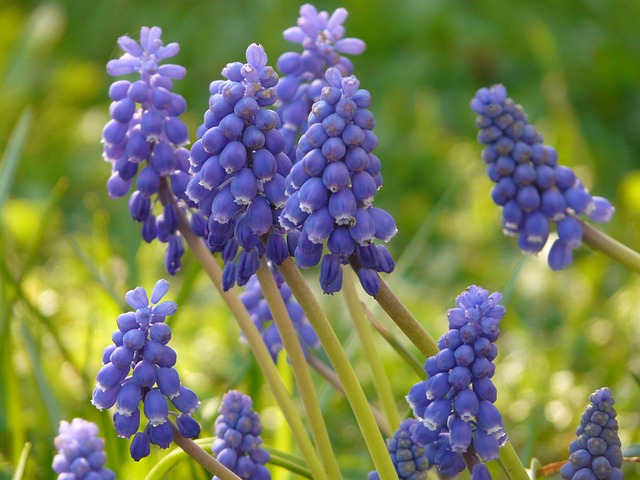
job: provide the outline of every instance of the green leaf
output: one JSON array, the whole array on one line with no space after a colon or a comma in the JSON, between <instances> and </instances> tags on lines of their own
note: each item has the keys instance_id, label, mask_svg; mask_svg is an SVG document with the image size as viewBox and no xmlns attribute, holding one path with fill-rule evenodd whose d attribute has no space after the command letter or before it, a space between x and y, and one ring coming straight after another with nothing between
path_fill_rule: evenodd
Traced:
<instances>
[{"instance_id":1,"label":"green leaf","mask_svg":"<svg viewBox=\"0 0 640 480\"><path fill-rule=\"evenodd\" d=\"M31 123L32 115L31 110L28 106L23 112L18 121L9 139L5 152L3 156L0 174L0 209L8 196L14 178L18 163L22 155L25 141Z\"/></svg>"},{"instance_id":2,"label":"green leaf","mask_svg":"<svg viewBox=\"0 0 640 480\"><path fill-rule=\"evenodd\" d=\"M22 450L19 462L16 468L16 470L11 480L21 480L23 476L26 463L31 447L31 443L26 442Z\"/></svg>"}]
</instances>

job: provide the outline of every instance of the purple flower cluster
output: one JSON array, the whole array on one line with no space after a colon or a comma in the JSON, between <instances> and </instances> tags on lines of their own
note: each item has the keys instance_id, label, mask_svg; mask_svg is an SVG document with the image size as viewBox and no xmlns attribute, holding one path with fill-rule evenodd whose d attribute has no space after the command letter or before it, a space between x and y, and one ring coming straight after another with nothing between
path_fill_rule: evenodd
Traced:
<instances>
[{"instance_id":1,"label":"purple flower cluster","mask_svg":"<svg viewBox=\"0 0 640 480\"><path fill-rule=\"evenodd\" d=\"M264 465L271 459L269 453L261 447L262 442L261 435L262 429L259 416L253 409L251 398L237 391L231 390L224 395L215 424L216 439L212 445L212 450L219 462L243 479L250 480L271 480L271 474ZM214 480L219 479L215 475Z\"/></svg>"},{"instance_id":2,"label":"purple flower cluster","mask_svg":"<svg viewBox=\"0 0 640 480\"><path fill-rule=\"evenodd\" d=\"M343 53L357 55L364 51L365 45L362 40L354 38L343 38L346 29L342 26L349 13L343 8L338 8L330 15L325 11L320 12L311 4L301 5L298 26L289 28L283 32L285 40L302 45L303 53L287 52L280 56L277 66L284 75L276 88L281 105L278 111L282 120L282 131L286 139L285 152L292 158L295 151L296 142L299 136L307 128L307 117L311 109L312 104L318 100L324 87L328 85L323 77L327 68L336 66L345 77L353 73L353 66L348 59L339 54Z\"/></svg>"},{"instance_id":3,"label":"purple flower cluster","mask_svg":"<svg viewBox=\"0 0 640 480\"><path fill-rule=\"evenodd\" d=\"M59 474L57 480L114 480L116 477L113 471L104 467L106 456L104 450L105 444L104 439L98 437L98 428L96 424L80 418L74 418L71 423L64 421L60 421L59 434L54 440L54 444L58 451L53 460L52 467L55 473Z\"/></svg>"},{"instance_id":4,"label":"purple flower cluster","mask_svg":"<svg viewBox=\"0 0 640 480\"><path fill-rule=\"evenodd\" d=\"M561 475L564 480L622 480L625 476L620 469L623 461L620 440L618 433L617 413L613 406L615 402L611 395L611 390L605 387L594 392L589 398L590 402L582 416L576 432L578 438L569 445L570 460L560 470Z\"/></svg>"},{"instance_id":5,"label":"purple flower cluster","mask_svg":"<svg viewBox=\"0 0 640 480\"><path fill-rule=\"evenodd\" d=\"M275 362L278 354L283 348L283 343L259 282L257 276L253 275L247 284L245 290L239 297L249 313L252 320L260 332L265 343ZM298 334L305 355L309 348L314 349L320 348L320 341L304 313L301 306L296 302L289 287L278 270L273 266L271 270L294 327Z\"/></svg>"},{"instance_id":6,"label":"purple flower cluster","mask_svg":"<svg viewBox=\"0 0 640 480\"><path fill-rule=\"evenodd\" d=\"M198 129L198 140L192 145L190 157L192 177L187 187L187 195L198 204L200 211L208 220L203 229L212 252L221 252L224 262L223 287L228 290L235 284L244 285L257 270L260 257L266 252L268 258L278 264L289 256L283 233L277 221L278 215L285 203L285 179L291 168L291 161L284 151L284 138L279 129L280 120L276 112L265 108L274 104L277 98L274 88L278 81L278 76L272 68L266 65L267 56L262 46L253 43L246 51L247 63L229 63L221 74L227 79L211 82L210 108L204 114L204 124ZM260 237L267 237L265 248Z\"/></svg>"},{"instance_id":7,"label":"purple flower cluster","mask_svg":"<svg viewBox=\"0 0 640 480\"><path fill-rule=\"evenodd\" d=\"M555 271L571 264L573 260L573 250L581 244L583 228L573 215L585 214L594 221L607 222L615 210L608 201L603 197L592 196L570 168L558 164L558 155L553 147L545 145L539 132L530 124L523 108L508 97L504 85L495 85L490 88L479 89L470 106L477 115L476 124L480 129L478 140L486 146L482 154L489 178L496 183L491 193L493 201L503 208L502 212L504 232L508 235L518 236L518 245L522 251L529 253L539 253L546 243L550 232L550 220L556 223L558 238L551 247L548 258L549 266Z\"/></svg>"},{"instance_id":8,"label":"purple flower cluster","mask_svg":"<svg viewBox=\"0 0 640 480\"><path fill-rule=\"evenodd\" d=\"M376 123L370 110L371 96L367 90L359 89L359 82L355 76L343 77L337 67L327 69L326 76L329 85L323 89L320 100L314 104L309 119L309 128L300 139L296 153L296 162L286 180L288 198L280 217L281 225L291 231L289 238L294 238L295 248L294 253L298 267L307 268L318 264L322 259L320 281L323 291L329 294L340 290L342 283L342 264L346 264L351 256L356 255L362 267L357 273L365 291L375 297L380 287L377 272L391 273L395 265L387 249L373 243L375 238L388 242L397 232L394 219L385 211L372 206L375 195L382 184L379 159L372 153L378 142L372 130ZM326 241L329 253L323 255L323 246Z\"/></svg>"},{"instance_id":9,"label":"purple flower cluster","mask_svg":"<svg viewBox=\"0 0 640 480\"><path fill-rule=\"evenodd\" d=\"M418 425L419 421L415 419L406 419L401 424L392 437L387 439L386 444L399 479L404 480L427 480L428 461L424 447L416 444L412 437L413 432ZM377 472L370 472L368 475L368 480L381 480Z\"/></svg>"},{"instance_id":10,"label":"purple flower cluster","mask_svg":"<svg viewBox=\"0 0 640 480\"><path fill-rule=\"evenodd\" d=\"M456 307L448 310L449 331L438 340L439 353L426 360L425 369L429 379L413 386L406 398L416 417L421 421L413 433L414 442L425 446L430 465L435 465L444 476L454 476L466 467L461 453L468 452L471 446L483 462L498 458L500 448L507 440L501 415L494 405L498 393L491 379L495 371L494 359L497 355L496 341L500 333L499 324L506 311L499 303L503 296L499 292L490 293L481 287L470 286L456 298Z\"/></svg>"},{"instance_id":11,"label":"purple flower cluster","mask_svg":"<svg viewBox=\"0 0 640 480\"><path fill-rule=\"evenodd\" d=\"M178 232L178 216L175 203L178 198L191 205L185 193L185 188L190 177L189 172L188 151L182 146L188 143L188 130L183 121L178 118L186 109L185 98L172 92L173 80L182 79L187 71L181 66L172 64L158 65L162 61L179 53L178 43L162 44L160 27L141 27L140 43L127 36L119 37L118 44L125 53L120 58L108 61L107 71L112 77L136 73L141 77L137 81L119 80L112 84L109 91L111 120L107 123L102 133L104 159L112 164L112 174L107 183L109 195L115 199L127 195L137 173L136 188L129 200L130 217L142 224L142 238L149 243L155 238L168 244L166 255L166 269L172 275L179 270L184 249L181 237ZM151 200L162 188L164 178L169 178L173 201L167 204L157 216L153 213L155 201Z\"/></svg>"},{"instance_id":12,"label":"purple flower cluster","mask_svg":"<svg viewBox=\"0 0 640 480\"><path fill-rule=\"evenodd\" d=\"M159 280L154 287L150 301L145 290L141 286L126 293L126 302L136 310L119 315L117 322L118 328L112 335L113 344L103 351L103 366L97 374L97 385L92 396L92 404L101 410L116 405L117 409L113 417L114 425L119 437L128 438L135 434L130 449L131 456L137 461L149 455L151 443L167 449L174 437L169 418L168 398L180 413L176 420L180 433L186 438L196 438L200 432L200 426L191 416L200 404L194 392L181 384L180 378L175 366L177 356L175 351L167 345L171 338L171 330L164 322L166 317L177 312L177 303L170 301L159 302L169 290L169 284L164 280ZM143 412L148 421L143 431L138 432L141 419L139 403L143 402Z\"/></svg>"}]
</instances>

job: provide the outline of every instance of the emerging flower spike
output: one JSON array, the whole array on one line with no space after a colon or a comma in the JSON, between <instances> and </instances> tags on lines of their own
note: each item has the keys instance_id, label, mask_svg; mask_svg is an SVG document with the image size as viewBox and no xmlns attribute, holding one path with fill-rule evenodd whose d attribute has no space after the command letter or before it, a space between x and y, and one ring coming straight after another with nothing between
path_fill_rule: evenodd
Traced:
<instances>
[{"instance_id":1,"label":"emerging flower spike","mask_svg":"<svg viewBox=\"0 0 640 480\"><path fill-rule=\"evenodd\" d=\"M294 253L299 268L307 268L318 264L322 258L320 280L323 291L330 294L340 290L342 285L341 264L347 264L350 257L356 256L362 266L358 273L362 285L367 293L375 297L380 287L377 272L391 273L395 265L386 248L373 243L375 238L388 242L397 232L394 219L385 211L372 206L375 195L382 184L379 159L372 153L378 142L372 130L376 122L369 109L371 97L368 91L359 89L359 82L355 76L343 78L338 68L329 68L325 74L329 85L324 88L320 100L314 104L309 120L309 128L301 138L296 153L296 162L286 180L287 201L280 217L280 224L288 230L300 230ZM329 253L323 255L323 246L326 241Z\"/></svg>"},{"instance_id":2,"label":"emerging flower spike","mask_svg":"<svg viewBox=\"0 0 640 480\"><path fill-rule=\"evenodd\" d=\"M415 419L406 419L401 424L392 437L387 439L386 444L390 455L397 473L400 480L427 480L428 461L424 447L417 445L412 438L412 433L418 425L419 421ZM378 473L374 471L368 474L368 480L380 480Z\"/></svg>"},{"instance_id":3,"label":"emerging flower spike","mask_svg":"<svg viewBox=\"0 0 640 480\"><path fill-rule=\"evenodd\" d=\"M70 422L60 421L59 434L54 440L54 444L58 451L53 460L52 467L55 473L59 474L57 478L61 480L78 480L82 479L93 480L114 480L116 477L113 471L104 467L106 456L104 450L105 444L104 439L98 437L98 428L96 424L80 418L75 418Z\"/></svg>"},{"instance_id":4,"label":"emerging flower spike","mask_svg":"<svg viewBox=\"0 0 640 480\"><path fill-rule=\"evenodd\" d=\"M240 298L250 315L252 320L258 329L275 363L278 354L283 348L283 344L272 315L256 275L253 275L247 284L245 291L241 294ZM309 348L320 349L320 341L300 306L295 300L289 287L278 270L272 266L271 270L294 327L300 340L303 351L306 355Z\"/></svg>"},{"instance_id":5,"label":"emerging flower spike","mask_svg":"<svg viewBox=\"0 0 640 480\"><path fill-rule=\"evenodd\" d=\"M364 50L366 45L362 40L354 38L343 38L346 29L342 26L349 13L343 8L338 8L330 15L325 11L318 12L312 4L306 4L301 7L297 26L286 29L282 35L288 41L301 44L303 53L287 52L280 56L277 65L279 70L284 74L276 88L281 104L278 112L282 121L282 131L286 140L285 152L292 158L294 154L298 137L307 127L307 118L313 103L319 100L323 88L328 85L324 78L326 68L336 66L345 77L353 74L353 66L350 60L340 54L360 55Z\"/></svg>"},{"instance_id":6,"label":"emerging flower spike","mask_svg":"<svg viewBox=\"0 0 640 480\"><path fill-rule=\"evenodd\" d=\"M110 86L109 95L112 100L110 108L111 119L104 128L102 135L104 159L112 164L112 174L107 183L109 195L114 198L120 198L127 194L137 173L136 188L129 200L130 217L142 224L142 238L149 243L156 238L168 246L166 252L166 269L172 275L179 270L184 249L181 237L177 230L177 208L184 208L184 204L195 206L185 194L185 189L190 176L189 172L188 151L183 146L188 143L188 130L183 121L178 118L186 109L185 99L172 91L173 81L182 79L187 71L181 66L172 64L158 65L164 60L177 54L179 49L178 43L162 44L160 27L141 27L140 43L127 36L119 37L118 44L125 53L118 59L107 62L107 71L112 77L137 73L140 79L135 81L117 80ZM154 214L155 197L158 193L162 183L161 178L168 178L173 202L165 206L161 214Z\"/></svg>"},{"instance_id":7,"label":"emerging flower spike","mask_svg":"<svg viewBox=\"0 0 640 480\"><path fill-rule=\"evenodd\" d=\"M174 301L160 301L168 291L170 285L164 280L159 280L154 287L149 300L147 293L141 286L126 293L125 300L135 310L119 315L117 321L118 329L111 335L114 344L104 349L102 359L104 365L97 374L97 387L93 390L92 404L101 410L116 405L113 421L119 437L128 438L135 435L130 447L131 456L136 461L149 455L151 443L167 449L173 439L173 431L169 419L168 399L178 411L176 422L181 434L188 438L197 438L201 428L191 416L200 404L194 392L181 384L180 378L175 366L177 356L175 351L167 345L171 338L171 330L163 321L178 310ZM143 431L139 431L141 417L139 407L141 401L147 424Z\"/></svg>"},{"instance_id":8,"label":"emerging flower spike","mask_svg":"<svg viewBox=\"0 0 640 480\"><path fill-rule=\"evenodd\" d=\"M204 124L198 129L198 139L191 148L191 170L194 174L187 187L187 194L197 203L202 215L207 218L206 235L212 252L221 252L224 261L223 286L226 291L236 284L244 285L257 270L260 257L266 253L267 257L278 265L288 256L285 239L277 218L285 202L284 184L291 167L291 161L284 151L284 138L278 129L280 121L275 111L262 108L273 105L277 98L274 88L278 80L277 74L267 64L267 56L262 46L253 43L246 51L247 63L229 63L221 73L228 80L217 80L210 84L210 108L204 114ZM260 238L268 238L266 249Z\"/></svg>"},{"instance_id":9,"label":"emerging flower spike","mask_svg":"<svg viewBox=\"0 0 640 480\"><path fill-rule=\"evenodd\" d=\"M491 380L495 370L494 360L497 355L496 341L500 333L499 324L506 311L499 303L503 296L499 292L490 293L481 287L470 286L456 298L456 307L448 310L449 331L440 338L438 344L440 352L426 360L425 367L428 379L413 386L406 398L415 415L421 422L413 431L413 439L417 444L425 446L430 465L435 465L444 476L455 476L466 467L461 453L468 452L471 446L483 463L498 458L499 450L507 441L502 418L494 403L497 397L497 391Z\"/></svg>"},{"instance_id":10,"label":"emerging flower spike","mask_svg":"<svg viewBox=\"0 0 640 480\"><path fill-rule=\"evenodd\" d=\"M237 391L231 390L224 395L215 424L216 439L212 445L212 450L218 461L241 478L255 480L271 480L271 474L264 465L271 459L269 453L261 447L262 442L261 435L262 429L259 416L253 409L251 398ZM213 480L218 480L218 476L214 476Z\"/></svg>"},{"instance_id":11,"label":"emerging flower spike","mask_svg":"<svg viewBox=\"0 0 640 480\"><path fill-rule=\"evenodd\" d=\"M518 236L518 245L524 253L539 253L547 242L551 221L556 223L558 238L552 245L548 258L548 264L554 270L559 270L571 264L573 260L572 250L580 246L583 233L582 227L571 214L585 215L597 222L608 222L615 209L607 199L591 195L572 169L558 164L558 155L554 148L543 144L542 136L529 122L525 110L508 97L504 85L495 85L490 88L479 89L471 103L472 110L478 114L476 124L480 129L478 140L486 146L482 154L489 178L496 183L491 193L493 201L502 207L504 234Z\"/></svg>"},{"instance_id":12,"label":"emerging flower spike","mask_svg":"<svg viewBox=\"0 0 640 480\"><path fill-rule=\"evenodd\" d=\"M582 416L576 432L578 438L569 444L569 461L560 470L561 475L564 480L599 479L600 480L622 480L625 476L620 469L623 461L620 440L618 433L617 413L613 406L615 401L611 395L610 389L605 387L598 390L589 397L590 402Z\"/></svg>"}]
</instances>

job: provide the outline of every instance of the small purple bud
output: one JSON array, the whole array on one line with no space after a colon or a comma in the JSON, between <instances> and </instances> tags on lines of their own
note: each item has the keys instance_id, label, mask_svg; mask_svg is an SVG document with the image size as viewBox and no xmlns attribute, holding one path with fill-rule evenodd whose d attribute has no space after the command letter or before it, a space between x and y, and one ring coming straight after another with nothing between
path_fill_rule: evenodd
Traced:
<instances>
[{"instance_id":1,"label":"small purple bud","mask_svg":"<svg viewBox=\"0 0 640 480\"><path fill-rule=\"evenodd\" d=\"M157 389L153 388L147 392L144 398L144 413L147 418L153 427L167 422L169 410L168 409L168 405L164 395Z\"/></svg>"},{"instance_id":2,"label":"small purple bud","mask_svg":"<svg viewBox=\"0 0 640 480\"><path fill-rule=\"evenodd\" d=\"M156 372L158 367L152 363L148 361L143 360L136 364L132 374L132 381L138 384L142 387L151 388L156 382Z\"/></svg>"},{"instance_id":3,"label":"small purple bud","mask_svg":"<svg viewBox=\"0 0 640 480\"><path fill-rule=\"evenodd\" d=\"M366 293L375 298L377 295L380 288L379 277L376 271L371 269L363 268L358 269L358 276L362 286Z\"/></svg>"},{"instance_id":4,"label":"small purple bud","mask_svg":"<svg viewBox=\"0 0 640 480\"><path fill-rule=\"evenodd\" d=\"M171 401L176 408L181 412L190 415L198 408L199 404L198 398L194 392L186 387L182 386L181 385L179 395L171 399Z\"/></svg>"},{"instance_id":5,"label":"small purple bud","mask_svg":"<svg viewBox=\"0 0 640 480\"><path fill-rule=\"evenodd\" d=\"M164 449L169 447L173 439L173 430L169 422L165 422L155 426L151 425L149 434L150 442Z\"/></svg>"},{"instance_id":6,"label":"small purple bud","mask_svg":"<svg viewBox=\"0 0 640 480\"><path fill-rule=\"evenodd\" d=\"M185 414L181 414L176 418L176 423L180 432L183 437L193 439L197 438L200 434L201 430L200 426L197 421L190 416Z\"/></svg>"},{"instance_id":7,"label":"small purple bud","mask_svg":"<svg viewBox=\"0 0 640 480\"><path fill-rule=\"evenodd\" d=\"M137 462L146 457L150 454L150 438L149 434L145 431L136 433L131 443L130 448L130 454L133 459Z\"/></svg>"},{"instance_id":8,"label":"small purple bud","mask_svg":"<svg viewBox=\"0 0 640 480\"><path fill-rule=\"evenodd\" d=\"M113 420L115 429L119 437L124 438L129 438L138 431L140 424L140 414L136 403L135 409L129 415L121 414L119 411L114 413Z\"/></svg>"}]
</instances>

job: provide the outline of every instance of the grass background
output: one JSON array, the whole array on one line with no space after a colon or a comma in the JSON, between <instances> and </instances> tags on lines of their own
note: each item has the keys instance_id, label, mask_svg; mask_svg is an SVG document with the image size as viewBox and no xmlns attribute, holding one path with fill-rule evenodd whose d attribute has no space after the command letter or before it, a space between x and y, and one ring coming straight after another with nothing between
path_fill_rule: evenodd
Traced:
<instances>
[{"instance_id":1,"label":"grass background","mask_svg":"<svg viewBox=\"0 0 640 480\"><path fill-rule=\"evenodd\" d=\"M362 87L371 90L385 184L375 203L395 215L400 232L389 246L399 265L388 282L436 339L446 328L446 312L459 292L472 283L505 292L508 313L503 323L496 377L500 407L512 441L525 463L535 456L545 463L563 459L589 392L606 385L614 389L624 446L639 443L640 283L638 277L584 246L576 251L574 266L556 274L546 267L546 251L538 257L522 257L513 239L502 236L499 209L492 204L468 103L478 88L501 82L559 153L562 163L574 168L592 192L609 198L618 210L604 231L638 250L640 214L640 40L637 32L640 4L632 0L506 1L374 0L316 3L322 9L348 8L347 33L366 41L367 51L353 60ZM248 43L263 43L273 65L280 53L296 47L284 41L280 32L295 23L300 3L286 0L184 1L67 0L56 2L4 0L0 5L0 249L0 478L12 478L26 441L32 443L23 478L55 479L50 467L58 421L80 416L97 422L107 442L108 464L122 478L142 478L166 452L157 451L138 465L127 458L128 442L116 438L107 412L98 412L88 402L100 360L127 290L139 284L149 288L163 276L163 246L142 244L138 225L129 220L125 201L111 201L104 190L110 167L101 160L100 132L108 117L106 61L120 55L115 39L126 33L136 38L142 25L163 27L163 40L181 44L181 52L174 60L188 68L188 76L174 87L189 103L185 119L194 133L207 106L208 86L228 61L242 60ZM252 395L265 424L264 440L295 452L282 421L246 347L238 344L238 328L189 253L181 273L171 280L170 296L182 305L171 323L183 382L197 391L203 403L198 415L207 436L211 433L221 395L232 386ZM363 479L371 466L345 400L318 379L321 399L346 478ZM338 333L350 348L356 370L373 398L369 372L353 339L341 295L322 298ZM378 345L402 412L406 407L403 396L418 379L381 340ZM199 468L183 461L170 477L208 478ZM629 478L639 475L640 469L627 465ZM309 271L310 283L317 289L316 271Z\"/></svg>"}]
</instances>

